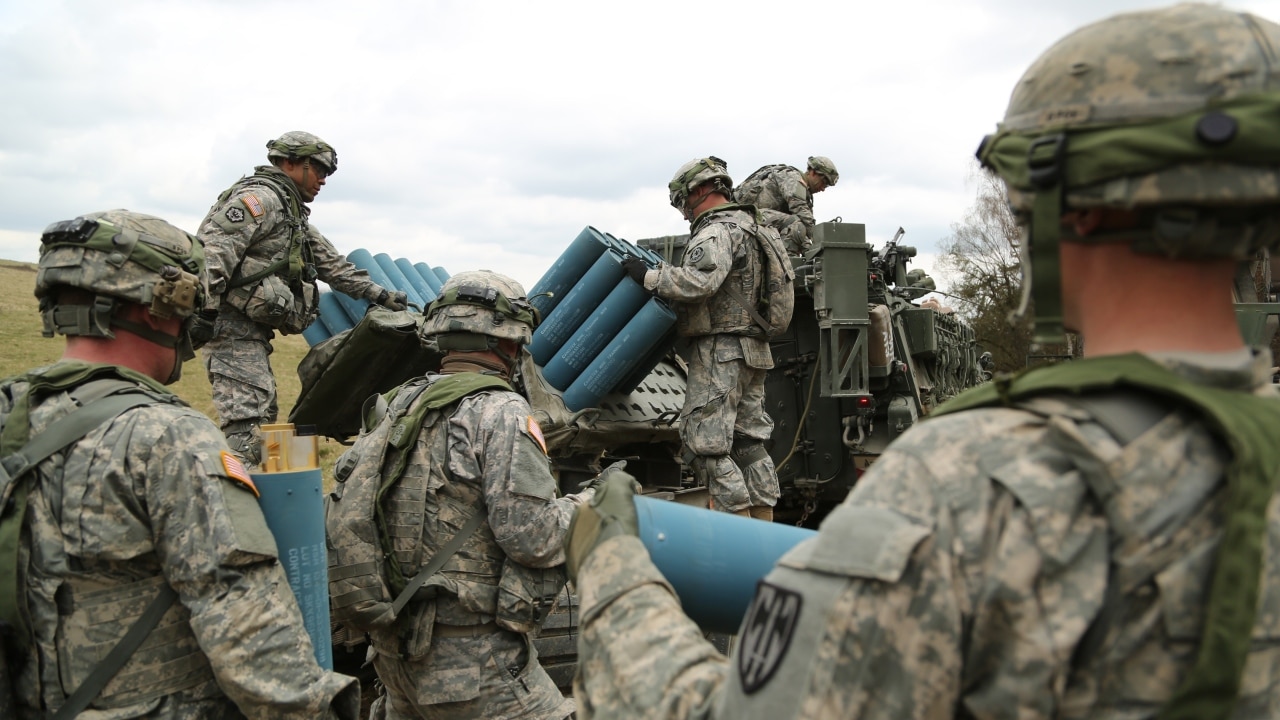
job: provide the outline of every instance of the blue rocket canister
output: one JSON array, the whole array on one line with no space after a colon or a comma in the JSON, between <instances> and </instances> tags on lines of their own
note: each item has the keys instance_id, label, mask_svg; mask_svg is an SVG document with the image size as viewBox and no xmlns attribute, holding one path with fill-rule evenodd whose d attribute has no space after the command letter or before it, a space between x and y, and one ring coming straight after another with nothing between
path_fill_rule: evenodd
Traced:
<instances>
[{"instance_id":1,"label":"blue rocket canister","mask_svg":"<svg viewBox=\"0 0 1280 720\"><path fill-rule=\"evenodd\" d=\"M354 319L348 316L346 309L341 302L341 298L346 296L340 293L330 291L321 294L319 300L320 320L324 322L331 336L352 328L363 314Z\"/></svg>"},{"instance_id":2,"label":"blue rocket canister","mask_svg":"<svg viewBox=\"0 0 1280 720\"><path fill-rule=\"evenodd\" d=\"M423 297L404 275L400 268L396 265L393 259L386 253L378 253L373 257L392 284L383 286L393 291L398 290L406 293L408 301L425 308L426 303Z\"/></svg>"},{"instance_id":3,"label":"blue rocket canister","mask_svg":"<svg viewBox=\"0 0 1280 720\"><path fill-rule=\"evenodd\" d=\"M399 269L410 284L412 285L424 302L421 308L425 311L426 305L435 299L438 294L430 286L415 267L412 262L404 258L398 258L394 260L395 266Z\"/></svg>"},{"instance_id":4,"label":"blue rocket canister","mask_svg":"<svg viewBox=\"0 0 1280 720\"><path fill-rule=\"evenodd\" d=\"M658 364L671 350L678 336L677 328L673 325L659 342L655 344L648 354L635 368L630 374L622 379L611 391L623 394L630 394L638 387Z\"/></svg>"},{"instance_id":5,"label":"blue rocket canister","mask_svg":"<svg viewBox=\"0 0 1280 720\"><path fill-rule=\"evenodd\" d=\"M306 328L301 333L310 347L318 344L332 336L321 317L317 316L315 320Z\"/></svg>"},{"instance_id":6,"label":"blue rocket canister","mask_svg":"<svg viewBox=\"0 0 1280 720\"><path fill-rule=\"evenodd\" d=\"M262 425L264 466L250 475L260 494L259 502L268 526L275 539L280 561L299 606L318 664L325 669L333 669L332 642L329 610L328 573L323 496L323 476L318 464L317 436L297 436L291 423Z\"/></svg>"},{"instance_id":7,"label":"blue rocket canister","mask_svg":"<svg viewBox=\"0 0 1280 720\"><path fill-rule=\"evenodd\" d=\"M676 321L676 316L665 303L657 298L650 298L647 302L564 392L562 398L569 410L575 412L584 408L596 406L603 396L613 391L622 379L628 377L636 367L648 357L656 344L663 339Z\"/></svg>"},{"instance_id":8,"label":"blue rocket canister","mask_svg":"<svg viewBox=\"0 0 1280 720\"><path fill-rule=\"evenodd\" d=\"M672 585L686 614L704 630L729 634L736 633L755 593L757 583L769 573L779 558L802 541L817 535L816 531L784 524L767 522L669 501L639 496L635 500L639 523L639 535L655 565Z\"/></svg>"},{"instance_id":9,"label":"blue rocket canister","mask_svg":"<svg viewBox=\"0 0 1280 720\"><path fill-rule=\"evenodd\" d=\"M353 298L343 293L334 291L330 292L335 298L347 320L353 326L363 318L371 304L368 300L361 298ZM332 322L325 316L326 324L332 332L335 325L345 324L336 317Z\"/></svg>"},{"instance_id":10,"label":"blue rocket canister","mask_svg":"<svg viewBox=\"0 0 1280 720\"><path fill-rule=\"evenodd\" d=\"M545 273L529 292L530 302L539 312L544 320L548 318L565 296L579 281L610 246L608 239L599 231L588 225L577 237Z\"/></svg>"},{"instance_id":11,"label":"blue rocket canister","mask_svg":"<svg viewBox=\"0 0 1280 720\"><path fill-rule=\"evenodd\" d=\"M618 284L625 274L622 265L623 256L610 248L602 253L582 277L563 297L552 312L543 316L542 322L535 331L528 349L537 365L544 366Z\"/></svg>"},{"instance_id":12,"label":"blue rocket canister","mask_svg":"<svg viewBox=\"0 0 1280 720\"><path fill-rule=\"evenodd\" d=\"M431 269L442 284L450 279L451 275L441 265Z\"/></svg>"},{"instance_id":13,"label":"blue rocket canister","mask_svg":"<svg viewBox=\"0 0 1280 720\"><path fill-rule=\"evenodd\" d=\"M639 310L650 296L643 288L629 278L623 278L546 364L542 369L543 376L555 389L563 391L572 383L600 352Z\"/></svg>"},{"instance_id":14,"label":"blue rocket canister","mask_svg":"<svg viewBox=\"0 0 1280 720\"><path fill-rule=\"evenodd\" d=\"M443 281L437 273L429 266L425 263L420 262L412 264L433 292L435 296L439 295L443 285Z\"/></svg>"},{"instance_id":15,"label":"blue rocket canister","mask_svg":"<svg viewBox=\"0 0 1280 720\"><path fill-rule=\"evenodd\" d=\"M359 248L351 252L348 256L348 260L358 268L366 271L373 282L385 288L395 288L394 284L371 253L367 249Z\"/></svg>"}]
</instances>

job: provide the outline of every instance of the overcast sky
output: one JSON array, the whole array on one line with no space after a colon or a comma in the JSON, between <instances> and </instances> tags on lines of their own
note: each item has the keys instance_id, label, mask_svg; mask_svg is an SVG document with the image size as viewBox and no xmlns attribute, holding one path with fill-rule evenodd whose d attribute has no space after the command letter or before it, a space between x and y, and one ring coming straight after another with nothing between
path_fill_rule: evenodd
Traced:
<instances>
[{"instance_id":1,"label":"overcast sky","mask_svg":"<svg viewBox=\"0 0 1280 720\"><path fill-rule=\"evenodd\" d=\"M339 169L312 205L312 221L343 253L362 248L458 271L483 267L511 275L529 288L587 224L631 240L688 231L667 201L666 182L684 161L711 153L725 160L736 181L765 163L803 165L810 154L831 156L842 174L839 185L815 197L816 217L865 223L869 239L879 246L901 225L924 266L972 201L972 153L1003 114L1011 88L1028 64L1055 40L1081 24L1124 10L1165 5L1137 0L1077 0L1054 3L1001 0L715 2L429 1L0 0L0 258L35 262L42 227L84 212L120 207L155 214L193 232L221 190L265 160L265 142L291 129L313 131L339 150ZM1280 1L1229 4L1280 20Z\"/></svg>"}]
</instances>

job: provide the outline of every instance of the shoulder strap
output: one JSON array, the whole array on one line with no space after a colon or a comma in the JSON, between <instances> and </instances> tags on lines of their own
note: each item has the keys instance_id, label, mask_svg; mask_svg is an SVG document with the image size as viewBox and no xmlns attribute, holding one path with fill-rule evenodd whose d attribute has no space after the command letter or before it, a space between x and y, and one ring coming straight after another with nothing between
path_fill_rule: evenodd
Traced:
<instances>
[{"instance_id":1,"label":"shoulder strap","mask_svg":"<svg viewBox=\"0 0 1280 720\"><path fill-rule=\"evenodd\" d=\"M482 510L472 515L454 537L445 545L441 547L419 572L407 582L405 587L394 600L392 607L396 617L417 591L426 581L444 566L447 562L462 546L471 535L475 533L486 516Z\"/></svg>"},{"instance_id":2,"label":"shoulder strap","mask_svg":"<svg viewBox=\"0 0 1280 720\"><path fill-rule=\"evenodd\" d=\"M297 200L277 179L265 174L258 173L252 176L242 179L236 184L242 186L264 186L273 191L277 196L290 218L291 224L289 245L287 251L262 270L243 277L235 278L228 282L228 289L238 288L250 284L287 268L290 281L299 278L303 275L305 232L301 229L305 226Z\"/></svg>"}]
</instances>

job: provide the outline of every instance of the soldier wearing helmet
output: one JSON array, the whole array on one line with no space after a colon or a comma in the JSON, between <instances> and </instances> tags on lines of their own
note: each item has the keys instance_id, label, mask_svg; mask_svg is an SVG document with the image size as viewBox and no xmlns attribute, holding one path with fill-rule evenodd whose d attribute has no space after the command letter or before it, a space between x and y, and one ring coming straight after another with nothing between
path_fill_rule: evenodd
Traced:
<instances>
[{"instance_id":1,"label":"soldier wearing helmet","mask_svg":"<svg viewBox=\"0 0 1280 720\"><path fill-rule=\"evenodd\" d=\"M1272 639L1280 635L1280 504L1277 496L1279 401L1269 381L1270 353L1245 346L1234 315L1232 284L1238 261L1280 244L1280 67L1280 24L1205 4L1116 15L1071 33L1040 56L1015 87L1004 120L978 153L1004 180L1023 227L1037 336L1048 341L1068 328L1084 335L1086 358L997 379L944 405L893 443L824 523L818 536L793 548L759 585L733 658L722 657L701 639L633 536L634 505L604 500L627 495L608 481L575 519L569 562L583 600L580 651L582 717L637 718L656 706L668 717L739 718L787 716L861 718L1272 718L1280 704Z\"/></svg>"},{"instance_id":2,"label":"soldier wearing helmet","mask_svg":"<svg viewBox=\"0 0 1280 720\"><path fill-rule=\"evenodd\" d=\"M655 295L674 304L679 334L689 339L688 393L681 415L680 435L696 479L708 488L714 509L769 520L779 495L778 477L763 443L770 437L774 424L764 408L764 377L773 364L771 350L749 299L760 297L764 268L758 238L781 244L775 231L757 222L752 208L731 203L732 181L722 160L713 156L690 161L680 168L669 185L670 202L691 224L691 237L678 266L665 264L649 271L638 258L629 258L623 263L629 274Z\"/></svg>"},{"instance_id":3,"label":"soldier wearing helmet","mask_svg":"<svg viewBox=\"0 0 1280 720\"><path fill-rule=\"evenodd\" d=\"M327 282L334 290L397 310L406 309L406 294L379 286L341 255L308 220L310 203L337 169L337 150L313 134L293 130L267 143L269 165L261 166L223 192L205 217L197 234L205 245L209 274L209 294L205 309L194 319L193 336L204 345L204 360L213 391L213 401L223 430L237 455L252 464L258 463L257 427L275 421L278 414L276 385L269 361L274 334L298 334L314 321L318 313L316 280Z\"/></svg>"},{"instance_id":4,"label":"soldier wearing helmet","mask_svg":"<svg viewBox=\"0 0 1280 720\"><path fill-rule=\"evenodd\" d=\"M754 205L760 211L762 221L779 231L791 254L802 254L810 244L815 220L813 212L813 196L838 182L839 175L831 159L821 156L811 156L804 172L794 167L781 164L761 167L738 186L733 195L738 203Z\"/></svg>"},{"instance_id":5,"label":"soldier wearing helmet","mask_svg":"<svg viewBox=\"0 0 1280 720\"><path fill-rule=\"evenodd\" d=\"M572 508L595 491L558 498L542 433L526 398L516 391L515 373L539 318L518 282L499 274L483 270L458 273L449 279L428 309L419 334L426 346L444 353L439 372L411 380L392 392L380 424L428 412L414 441L408 444L404 474L387 492L384 506L397 508L398 524L413 530L388 540L409 559L400 566L405 578L413 576L455 536L466 537L461 546L425 583L388 629L372 631L373 663L387 694L377 701L389 718L472 718L562 720L574 710L536 659L531 639L564 584L565 533ZM362 435L349 453L379 452L377 428ZM482 518L472 531L462 529L475 516Z\"/></svg>"},{"instance_id":6,"label":"soldier wearing helmet","mask_svg":"<svg viewBox=\"0 0 1280 720\"><path fill-rule=\"evenodd\" d=\"M191 352L187 326L206 301L204 254L196 238L156 217L114 209L52 224L43 233L36 289L46 336L67 336L61 360L0 382L0 537L10 538L0 561L0 648L11 675L0 674L0 690L11 679L16 703L4 717L31 718L80 716L177 718L220 717L357 718L360 692L355 680L319 668L296 601L281 589L288 582L255 495L257 490L215 424L166 390ZM136 648L124 639L136 635Z\"/></svg>"}]
</instances>

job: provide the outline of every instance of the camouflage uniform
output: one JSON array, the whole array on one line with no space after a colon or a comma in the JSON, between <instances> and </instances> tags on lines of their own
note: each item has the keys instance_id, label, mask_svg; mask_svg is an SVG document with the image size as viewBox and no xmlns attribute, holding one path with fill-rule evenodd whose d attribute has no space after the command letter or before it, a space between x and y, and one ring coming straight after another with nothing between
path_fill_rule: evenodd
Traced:
<instances>
[{"instance_id":1,"label":"camouflage uniform","mask_svg":"<svg viewBox=\"0 0 1280 720\"><path fill-rule=\"evenodd\" d=\"M485 512L488 518L441 571L426 582L427 594L436 596L433 602L411 603L392 631L372 633L377 674L388 691L388 718L565 718L573 709L538 662L531 637L495 626L500 580L507 559L528 568L554 568L564 563L563 540L574 501L560 497L526 400L516 393L498 390L475 394L462 399L441 421L421 432L406 466L405 478L426 477L441 499L437 507L426 507L427 520L404 520L405 525L421 523L427 546L438 547L448 540L473 512ZM404 505L423 493L405 479L391 493L387 505ZM447 448L447 461L433 455L433 449Z\"/></svg>"},{"instance_id":2,"label":"camouflage uniform","mask_svg":"<svg viewBox=\"0 0 1280 720\"><path fill-rule=\"evenodd\" d=\"M208 418L179 402L130 409L69 447L65 454L42 464L30 494L21 557L26 569L26 597L36 643L16 686L24 717L38 718L65 701L167 582L180 596L147 640L90 706L108 717L201 718L279 718L356 717L359 691L354 679L320 669L255 496L247 487L231 478L223 464L226 442ZM65 392L43 399L30 410L31 433L36 433L77 407ZM0 428L28 386L24 377L0 383ZM154 392L165 392L157 382L123 370L120 375Z\"/></svg>"},{"instance_id":3,"label":"camouflage uniform","mask_svg":"<svg viewBox=\"0 0 1280 720\"><path fill-rule=\"evenodd\" d=\"M770 211L761 215L761 220L779 231L787 245L789 253L800 254L810 243L815 222L813 211L813 194L806 183L805 172L794 167L779 164L762 167L741 183L734 191L736 202L753 205L761 211Z\"/></svg>"},{"instance_id":4,"label":"camouflage uniform","mask_svg":"<svg viewBox=\"0 0 1280 720\"><path fill-rule=\"evenodd\" d=\"M745 298L755 298L762 268L753 238L746 229L755 225L748 208L726 205L705 212L694 221L681 266L663 265L647 274L644 286L675 305L680 335L689 338L687 396L681 415L681 437L686 449L696 457L691 461L696 475L708 486L715 509L736 512L752 507L773 507L779 496L779 482L772 461L763 447L774 426L764 407L764 379L773 362L770 346L746 309L723 289L736 286Z\"/></svg>"},{"instance_id":5,"label":"camouflage uniform","mask_svg":"<svg viewBox=\"0 0 1280 720\"><path fill-rule=\"evenodd\" d=\"M1221 478L1230 454L1199 417L1177 410L1124 445L1082 407L1043 397L1016 409L979 409L925 422L892 445L824 524L820 536L788 553L764 582L784 621L760 627L744 626L737 654L727 660L704 641L635 537L611 539L588 556L578 578L582 604L579 702L580 717L715 718L775 717L908 718L952 717L1091 718L1152 718L1193 662L1220 528L1216 513L1225 490ZM1272 499L1262 600L1236 718L1273 717L1280 711L1280 684L1273 671L1280 649L1280 502ZM1163 359L1176 372L1204 385L1271 394L1268 359L1225 354L1216 364L1201 356ZM1142 606L1129 608L1106 638L1086 638L1101 609L1117 547L1134 577L1155 578ZM1112 488L1106 502L1090 502L1090 488ZM1081 643L1092 643L1088 661L1080 660Z\"/></svg>"},{"instance_id":6,"label":"camouflage uniform","mask_svg":"<svg viewBox=\"0 0 1280 720\"><path fill-rule=\"evenodd\" d=\"M270 165L255 167L255 174L234 184L212 207L197 232L207 252L210 292L209 309L218 311L214 337L203 347L204 361L213 390L213 401L221 426L229 436L244 434L259 424L276 421L278 413L276 385L269 360L275 331L287 334L301 332L318 314L316 279L324 281L338 292L376 302L384 289L344 258L322 234L306 222L311 209L302 202L291 179L278 168ZM290 283L285 270L239 289L230 288L231 281L257 273L288 254L294 226L300 227L306 239L302 254L305 264L302 277ZM266 285L291 298L288 314L273 324L250 318L245 310L258 311L250 303L261 302L247 292ZM272 184L245 184L254 179L264 179ZM289 205L298 208L297 217L290 213Z\"/></svg>"}]
</instances>

